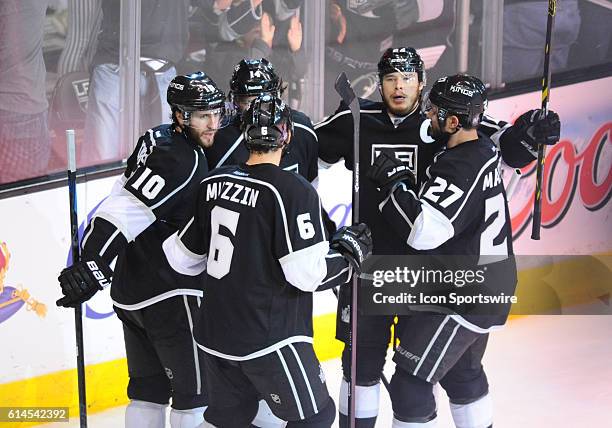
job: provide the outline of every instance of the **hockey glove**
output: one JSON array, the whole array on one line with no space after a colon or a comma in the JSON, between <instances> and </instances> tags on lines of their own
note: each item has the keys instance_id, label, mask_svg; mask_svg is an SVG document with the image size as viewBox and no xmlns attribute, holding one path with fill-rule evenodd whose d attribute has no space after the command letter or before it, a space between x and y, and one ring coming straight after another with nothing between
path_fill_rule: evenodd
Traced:
<instances>
[{"instance_id":1,"label":"hockey glove","mask_svg":"<svg viewBox=\"0 0 612 428\"><path fill-rule=\"evenodd\" d=\"M57 306L70 307L75 307L90 299L98 290L102 290L105 286L110 285L112 280L112 271L108 265L103 260L95 256L92 260L82 260L63 270L58 278L64 296L55 302Z\"/></svg>"},{"instance_id":2,"label":"hockey glove","mask_svg":"<svg viewBox=\"0 0 612 428\"><path fill-rule=\"evenodd\" d=\"M330 248L339 252L345 257L355 270L359 272L362 263L371 253L373 246L371 232L368 226L363 223L355 225L342 227L334 234L330 241Z\"/></svg>"},{"instance_id":3,"label":"hockey glove","mask_svg":"<svg viewBox=\"0 0 612 428\"><path fill-rule=\"evenodd\" d=\"M392 156L382 151L368 170L367 177L379 188L381 192L387 193L397 183L402 182L406 182L412 190L416 188L416 181L414 175L407 164Z\"/></svg>"},{"instance_id":4,"label":"hockey glove","mask_svg":"<svg viewBox=\"0 0 612 428\"><path fill-rule=\"evenodd\" d=\"M560 120L558 114L550 110L545 118L540 119L541 112L540 108L523 113L515 122L513 126L514 131L523 145L530 151L535 151L537 156L538 145L554 145L560 140Z\"/></svg>"}]
</instances>

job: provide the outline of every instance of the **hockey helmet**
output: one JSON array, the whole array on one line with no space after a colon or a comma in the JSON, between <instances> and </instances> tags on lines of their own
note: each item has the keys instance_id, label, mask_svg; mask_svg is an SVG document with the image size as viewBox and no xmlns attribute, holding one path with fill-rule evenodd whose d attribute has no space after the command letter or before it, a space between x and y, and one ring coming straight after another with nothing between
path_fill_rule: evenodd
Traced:
<instances>
[{"instance_id":1,"label":"hockey helmet","mask_svg":"<svg viewBox=\"0 0 612 428\"><path fill-rule=\"evenodd\" d=\"M416 72L420 83L426 84L426 76L424 64L421 58L414 48L408 47L402 47L398 48L388 48L381 57L378 63L378 74L380 82L386 74L397 72L405 73L410 72Z\"/></svg>"},{"instance_id":2,"label":"hockey helmet","mask_svg":"<svg viewBox=\"0 0 612 428\"><path fill-rule=\"evenodd\" d=\"M232 97L237 96L257 96L264 93L268 93L273 95L277 95L282 83L273 66L266 58L259 59L242 59L235 67L230 82L230 93Z\"/></svg>"},{"instance_id":3,"label":"hockey helmet","mask_svg":"<svg viewBox=\"0 0 612 428\"><path fill-rule=\"evenodd\" d=\"M198 71L187 75L178 75L169 83L167 94L167 102L173 108L183 112L185 121L188 127L191 112L198 110L217 110L221 113L222 119L225 115L225 96L222 90L220 90L212 79L202 71Z\"/></svg>"},{"instance_id":4,"label":"hockey helmet","mask_svg":"<svg viewBox=\"0 0 612 428\"><path fill-rule=\"evenodd\" d=\"M277 148L285 146L289 138L289 134L293 132L293 124L290 108L278 97L271 96L270 94L263 94L254 100L248 109L243 113L242 120L242 129L246 146L251 151L261 151L265 152Z\"/></svg>"},{"instance_id":5,"label":"hockey helmet","mask_svg":"<svg viewBox=\"0 0 612 428\"><path fill-rule=\"evenodd\" d=\"M430 110L432 104L438 108L437 117L442 124L448 116L454 115L458 117L461 126L468 128L475 128L480 124L487 104L487 91L486 87L480 79L469 75L461 74L451 76L443 77L436 81L427 95L424 100L424 110Z\"/></svg>"}]
</instances>

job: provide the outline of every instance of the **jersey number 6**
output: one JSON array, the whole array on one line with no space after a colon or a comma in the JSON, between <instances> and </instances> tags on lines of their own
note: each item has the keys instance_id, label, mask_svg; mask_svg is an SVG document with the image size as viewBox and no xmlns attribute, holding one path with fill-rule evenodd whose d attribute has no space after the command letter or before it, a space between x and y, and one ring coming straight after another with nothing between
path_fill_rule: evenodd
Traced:
<instances>
[{"instance_id":1,"label":"jersey number 6","mask_svg":"<svg viewBox=\"0 0 612 428\"><path fill-rule=\"evenodd\" d=\"M220 226L226 227L235 237L240 214L234 211L217 206L211 210L211 236L207 264L207 271L209 275L217 279L221 279L229 273L234 250L234 246L229 237L219 234Z\"/></svg>"}]
</instances>

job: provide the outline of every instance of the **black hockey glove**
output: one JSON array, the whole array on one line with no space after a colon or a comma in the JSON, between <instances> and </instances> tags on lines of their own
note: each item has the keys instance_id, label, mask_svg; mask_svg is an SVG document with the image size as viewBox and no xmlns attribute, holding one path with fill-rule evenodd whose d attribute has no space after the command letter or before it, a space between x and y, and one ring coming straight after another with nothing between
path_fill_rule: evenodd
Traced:
<instances>
[{"instance_id":1,"label":"black hockey glove","mask_svg":"<svg viewBox=\"0 0 612 428\"><path fill-rule=\"evenodd\" d=\"M392 156L382 151L368 170L367 176L382 192L387 193L397 182L406 182L410 188L416 189L416 181L414 175L407 164Z\"/></svg>"},{"instance_id":2,"label":"black hockey glove","mask_svg":"<svg viewBox=\"0 0 612 428\"><path fill-rule=\"evenodd\" d=\"M55 302L57 306L70 307L75 307L90 299L98 290L102 290L104 286L110 285L112 280L112 271L108 265L103 260L98 257L94 257L93 260L82 260L63 270L58 278L64 296Z\"/></svg>"},{"instance_id":3,"label":"black hockey glove","mask_svg":"<svg viewBox=\"0 0 612 428\"><path fill-rule=\"evenodd\" d=\"M368 226L363 223L355 225L342 227L334 234L330 241L330 248L339 252L348 260L355 270L360 271L361 264L371 253L373 246L371 232Z\"/></svg>"},{"instance_id":4,"label":"black hockey glove","mask_svg":"<svg viewBox=\"0 0 612 428\"><path fill-rule=\"evenodd\" d=\"M553 111L548 111L548 115L544 118L540 119L541 112L540 108L523 113L515 122L513 127L517 137L526 148L531 151L535 151L537 156L538 145L554 145L560 140L560 120L558 114Z\"/></svg>"}]
</instances>

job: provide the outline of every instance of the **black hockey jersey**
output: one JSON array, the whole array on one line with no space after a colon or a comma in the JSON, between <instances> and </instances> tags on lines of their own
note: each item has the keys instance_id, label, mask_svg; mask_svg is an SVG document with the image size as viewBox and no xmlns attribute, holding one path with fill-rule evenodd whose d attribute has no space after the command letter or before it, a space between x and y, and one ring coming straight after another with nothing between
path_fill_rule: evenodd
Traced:
<instances>
[{"instance_id":1,"label":"black hockey jersey","mask_svg":"<svg viewBox=\"0 0 612 428\"><path fill-rule=\"evenodd\" d=\"M426 169L432 162L434 156L443 146L429 136L430 120L423 117L417 109L402 120L397 126L394 125L383 103L359 99L360 105L360 219L371 227L374 246L373 253L382 255L405 254L412 251L399 237L380 216L377 207L380 201L378 192L375 187L366 177L369 168L380 152L384 151L408 164L420 183L424 182ZM346 169L353 170L353 126L351 112L342 102L336 113L316 124L315 128L319 143L319 159L328 164L333 164L344 158ZM503 141L503 135L509 126L506 122L497 122L486 116L478 130L481 134L490 136L493 141L501 144L503 153L504 147L509 145ZM520 151L526 151L517 144Z\"/></svg>"},{"instance_id":2,"label":"black hockey jersey","mask_svg":"<svg viewBox=\"0 0 612 428\"><path fill-rule=\"evenodd\" d=\"M197 275L205 271L204 296L199 318L195 323L194 338L204 351L227 359L244 360L267 354L289 343L312 341L312 292L323 285L347 283L352 272L347 262L338 252L330 250L321 214L321 204L315 189L303 178L271 164L248 165L220 167L202 181L193 217L182 230L169 238L163 245L170 264L178 271L186 275Z\"/></svg>"},{"instance_id":3,"label":"black hockey jersey","mask_svg":"<svg viewBox=\"0 0 612 428\"><path fill-rule=\"evenodd\" d=\"M289 151L282 157L280 165L283 169L296 172L312 183L318 176L318 150L317 137L310 119L304 114L295 110L291 110L292 118L294 125L294 134L289 145ZM216 133L213 146L205 150L210 170L223 166L245 163L249 156L248 151L244 143L243 136L240 130L240 116L237 116L228 127L221 129Z\"/></svg>"},{"instance_id":4,"label":"black hockey jersey","mask_svg":"<svg viewBox=\"0 0 612 428\"><path fill-rule=\"evenodd\" d=\"M434 254L463 256L464 269L487 265L489 279L495 278L495 283L487 285L487 292L495 294L504 293L507 297L514 294L517 279L513 253L511 222L500 167L501 160L497 148L489 138L482 136L477 140L469 141L452 148L444 149L435 156L432 165L426 170L426 179L418 193L404 183L398 184L378 207L385 221L404 242L418 250L430 250ZM504 323L510 308L509 304L478 308L489 312L487 317L463 315L463 319L483 329Z\"/></svg>"},{"instance_id":5,"label":"black hockey jersey","mask_svg":"<svg viewBox=\"0 0 612 428\"><path fill-rule=\"evenodd\" d=\"M200 182L208 171L204 153L200 146L188 139L184 135L173 131L170 125L161 125L148 131L140 138L134 151L129 158L125 172L116 183L110 195L102 202L84 233L82 244L84 258L89 254L97 254L109 263L117 256L111 289L111 297L115 305L127 310L139 309L169 297L185 294L202 296L201 284L194 279L179 281L182 277L168 266L161 246L164 240L180 227L191 213L192 200Z\"/></svg>"}]
</instances>

